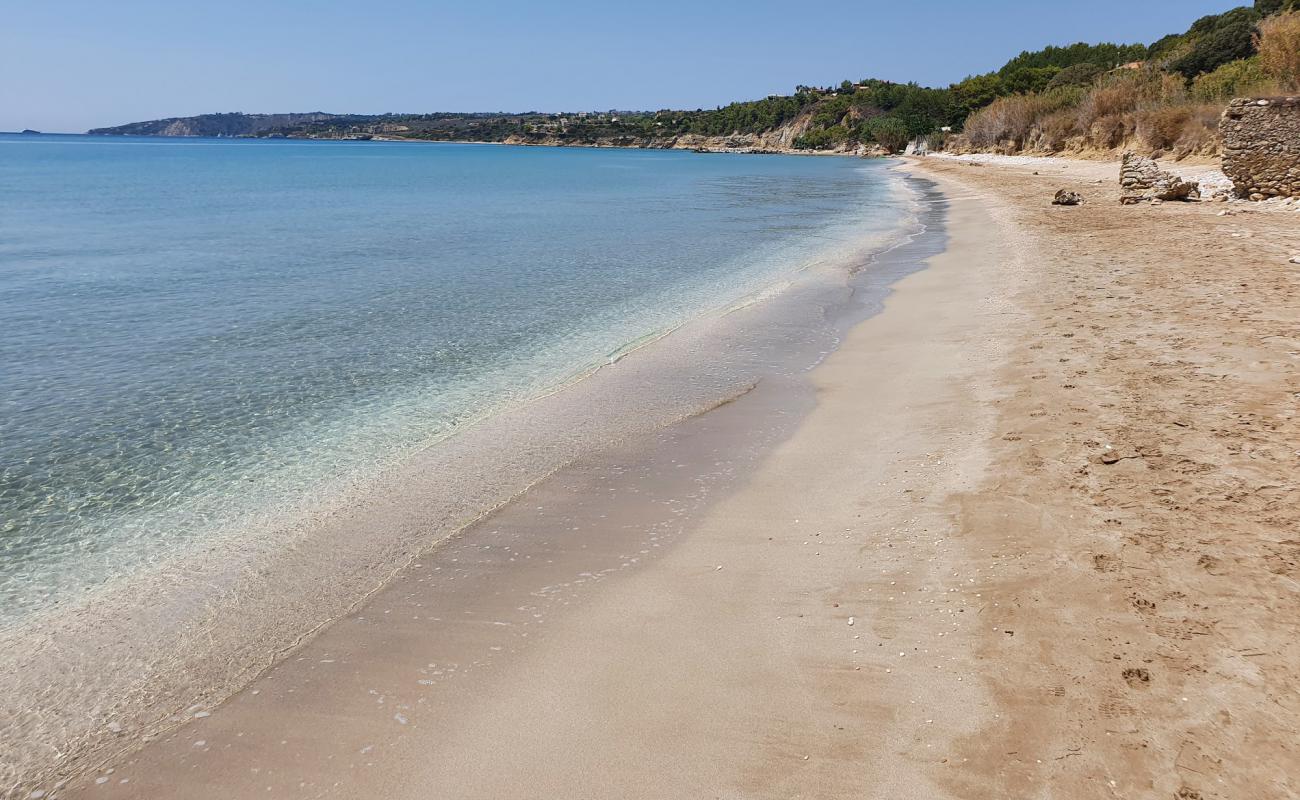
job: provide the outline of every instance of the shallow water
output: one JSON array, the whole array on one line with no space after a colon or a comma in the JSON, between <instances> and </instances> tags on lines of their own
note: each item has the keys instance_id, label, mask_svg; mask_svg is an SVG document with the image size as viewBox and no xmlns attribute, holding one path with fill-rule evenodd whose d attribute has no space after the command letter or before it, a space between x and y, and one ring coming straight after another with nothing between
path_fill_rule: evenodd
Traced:
<instances>
[{"instance_id":1,"label":"shallow water","mask_svg":"<svg viewBox=\"0 0 1300 800\"><path fill-rule=\"evenodd\" d=\"M763 296L804 268L897 228L905 217L881 164L838 158L703 156L688 153L411 144L0 136L0 437L0 625L160 564L189 543L216 541L265 512L312 505L323 487L370 477L465 425L538 396L709 310Z\"/></svg>"}]
</instances>

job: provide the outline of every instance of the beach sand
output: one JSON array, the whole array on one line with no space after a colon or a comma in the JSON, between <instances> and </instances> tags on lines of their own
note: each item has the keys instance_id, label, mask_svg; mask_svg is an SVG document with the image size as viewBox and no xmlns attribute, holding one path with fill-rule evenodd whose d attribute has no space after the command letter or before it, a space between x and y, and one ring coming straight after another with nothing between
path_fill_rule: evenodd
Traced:
<instances>
[{"instance_id":1,"label":"beach sand","mask_svg":"<svg viewBox=\"0 0 1300 800\"><path fill-rule=\"evenodd\" d=\"M99 798L383 797L387 798L1268 797L1300 792L1297 492L1297 269L1286 261L1300 246L1294 216L1249 210L1218 218L1224 204L1119 207L1112 165L977 167L935 159L907 166L938 182L947 196L946 249L897 285L883 312L863 322L799 385L762 386L714 410L581 458L404 571L363 607L329 627L232 699L54 795ZM1079 189L1093 202L1073 209L1049 206L1053 191Z\"/></svg>"}]
</instances>

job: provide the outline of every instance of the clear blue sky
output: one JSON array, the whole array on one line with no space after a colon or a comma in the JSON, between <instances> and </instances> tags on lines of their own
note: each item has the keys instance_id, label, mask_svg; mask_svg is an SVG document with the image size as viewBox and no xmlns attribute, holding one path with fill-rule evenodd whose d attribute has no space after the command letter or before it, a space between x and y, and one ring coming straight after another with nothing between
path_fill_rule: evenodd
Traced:
<instances>
[{"instance_id":1,"label":"clear blue sky","mask_svg":"<svg viewBox=\"0 0 1300 800\"><path fill-rule=\"evenodd\" d=\"M92 0L0 0L0 130L82 131L90 127L216 111L278 111L385 112L697 108L789 91L798 83L821 85L864 76L941 85L995 67L1022 50L1082 40L1151 41L1167 33L1183 31L1193 19L1238 5L1230 0L904 0L809 4L752 0L741 2L494 0L451 2L408 0Z\"/></svg>"}]
</instances>

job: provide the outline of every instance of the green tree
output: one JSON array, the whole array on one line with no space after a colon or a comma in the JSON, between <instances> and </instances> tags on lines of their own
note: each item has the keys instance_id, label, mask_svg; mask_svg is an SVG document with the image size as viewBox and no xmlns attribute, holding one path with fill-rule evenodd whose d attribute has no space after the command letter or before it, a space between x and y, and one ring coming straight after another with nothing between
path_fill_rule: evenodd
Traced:
<instances>
[{"instance_id":1,"label":"green tree","mask_svg":"<svg viewBox=\"0 0 1300 800\"><path fill-rule=\"evenodd\" d=\"M1189 79L1211 71L1228 62L1252 56L1256 52L1253 40L1260 14L1251 8L1239 7L1223 14L1204 17L1194 22L1187 35L1188 51L1170 64L1170 68Z\"/></svg>"},{"instance_id":2,"label":"green tree","mask_svg":"<svg viewBox=\"0 0 1300 800\"><path fill-rule=\"evenodd\" d=\"M1065 68L1052 77L1045 88L1047 90L1063 87L1091 85L1096 79L1106 71L1101 65L1090 63L1080 63Z\"/></svg>"},{"instance_id":3,"label":"green tree","mask_svg":"<svg viewBox=\"0 0 1300 800\"><path fill-rule=\"evenodd\" d=\"M996 72L968 77L950 88L955 105L959 108L963 117L978 109L988 105L996 99L1009 93L1000 76Z\"/></svg>"},{"instance_id":4,"label":"green tree","mask_svg":"<svg viewBox=\"0 0 1300 800\"><path fill-rule=\"evenodd\" d=\"M868 121L864 126L864 133L872 140L891 152L898 152L904 149L912 137L907 125L901 120L893 117L883 116Z\"/></svg>"}]
</instances>

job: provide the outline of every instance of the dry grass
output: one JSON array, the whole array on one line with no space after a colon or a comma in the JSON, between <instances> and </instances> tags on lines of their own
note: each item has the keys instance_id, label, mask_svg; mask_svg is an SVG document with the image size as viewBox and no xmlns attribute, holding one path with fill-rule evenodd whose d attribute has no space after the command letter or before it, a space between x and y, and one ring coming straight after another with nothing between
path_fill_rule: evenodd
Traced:
<instances>
[{"instance_id":1,"label":"dry grass","mask_svg":"<svg viewBox=\"0 0 1300 800\"><path fill-rule=\"evenodd\" d=\"M1192 115L1192 111L1189 107L1180 105L1153 108L1138 112L1136 116L1136 131L1139 138L1145 145L1153 150L1169 150L1183 136L1184 130Z\"/></svg>"},{"instance_id":2,"label":"dry grass","mask_svg":"<svg viewBox=\"0 0 1300 800\"><path fill-rule=\"evenodd\" d=\"M1263 21L1259 26L1255 39L1261 65L1268 74L1277 81L1281 89L1288 92L1300 89L1300 11L1292 11L1279 14Z\"/></svg>"},{"instance_id":3,"label":"dry grass","mask_svg":"<svg viewBox=\"0 0 1300 800\"><path fill-rule=\"evenodd\" d=\"M974 113L967 121L964 131L976 147L999 147L1007 149L1017 149L1025 146L1035 131L1036 123L1041 119L1077 103L1079 94L1076 89L1061 89L1039 94L1017 95L1000 98L988 106Z\"/></svg>"},{"instance_id":4,"label":"dry grass","mask_svg":"<svg viewBox=\"0 0 1300 800\"><path fill-rule=\"evenodd\" d=\"M1223 103L1207 102L1191 93L1183 79L1154 70L1108 73L1089 89L1002 98L968 118L964 132L972 147L1006 152L1037 151L1138 149L1161 154L1171 153L1177 157L1212 153L1217 146L1217 126ZM1219 76L1225 80L1241 76Z\"/></svg>"}]
</instances>

